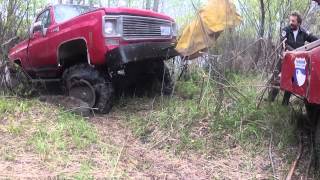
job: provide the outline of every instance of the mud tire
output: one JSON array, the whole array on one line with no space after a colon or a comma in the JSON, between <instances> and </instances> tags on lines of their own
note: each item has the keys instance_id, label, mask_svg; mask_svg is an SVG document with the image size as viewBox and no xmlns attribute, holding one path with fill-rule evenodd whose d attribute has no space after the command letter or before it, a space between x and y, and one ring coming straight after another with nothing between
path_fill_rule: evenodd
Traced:
<instances>
[{"instance_id":1,"label":"mud tire","mask_svg":"<svg viewBox=\"0 0 320 180\"><path fill-rule=\"evenodd\" d=\"M314 125L315 128L313 129L314 143L314 152L315 166L318 171L320 170L320 124L319 120L320 114L320 110L319 106L307 104L306 102L306 109L309 122Z\"/></svg>"},{"instance_id":2,"label":"mud tire","mask_svg":"<svg viewBox=\"0 0 320 180\"><path fill-rule=\"evenodd\" d=\"M22 97L28 97L33 96L31 95L35 93L31 79L23 70L21 66L17 64L7 63L4 67L3 71L3 76L2 80L3 80L2 84L4 84L7 90L13 94Z\"/></svg>"},{"instance_id":3,"label":"mud tire","mask_svg":"<svg viewBox=\"0 0 320 180\"><path fill-rule=\"evenodd\" d=\"M109 113L112 108L113 104L113 97L114 91L112 83L109 77L96 69L86 64L80 64L71 67L64 72L63 75L63 81L66 93L68 96L71 89L74 84L83 81L90 83L91 87L93 87L95 94L94 96L95 98L94 102L91 108L94 108L96 112L103 114ZM75 97L78 98L80 97Z\"/></svg>"}]
</instances>

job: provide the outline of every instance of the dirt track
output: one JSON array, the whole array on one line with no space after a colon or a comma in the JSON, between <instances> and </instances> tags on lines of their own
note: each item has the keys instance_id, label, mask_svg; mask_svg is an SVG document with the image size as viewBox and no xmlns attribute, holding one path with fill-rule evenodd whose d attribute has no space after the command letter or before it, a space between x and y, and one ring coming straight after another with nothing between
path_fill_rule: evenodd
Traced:
<instances>
[{"instance_id":1,"label":"dirt track","mask_svg":"<svg viewBox=\"0 0 320 180\"><path fill-rule=\"evenodd\" d=\"M270 176L270 173L268 173L269 163L268 159L262 155L255 158L246 157L245 154L240 147L227 150L227 157L216 157L209 160L206 158L192 153L176 156L172 153L166 151L153 148L154 144L143 144L139 139L135 138L125 126L118 120L116 116L111 115L106 117L102 117L92 118L92 121L98 129L102 136L106 137L106 141L111 140L112 144L117 144L123 148L121 156L117 170L123 171L130 177L136 179L186 179L210 179L214 178L235 179L263 179Z\"/></svg>"}]
</instances>

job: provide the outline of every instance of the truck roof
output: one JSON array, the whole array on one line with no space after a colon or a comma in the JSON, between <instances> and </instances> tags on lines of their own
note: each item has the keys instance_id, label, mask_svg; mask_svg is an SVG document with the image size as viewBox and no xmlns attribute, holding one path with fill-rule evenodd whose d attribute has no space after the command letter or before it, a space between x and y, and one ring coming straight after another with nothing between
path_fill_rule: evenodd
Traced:
<instances>
[{"instance_id":1,"label":"truck roof","mask_svg":"<svg viewBox=\"0 0 320 180\"><path fill-rule=\"evenodd\" d=\"M149 10L134 8L118 7L114 8L102 7L98 7L83 5L62 4L61 4L58 4L54 5L50 5L54 7L63 6L67 6L80 7L86 9L88 9L89 10L85 12L82 14L97 10L103 10L108 14L121 14L128 15L132 14L136 15L147 16L164 19L172 21L174 20L170 17L166 15Z\"/></svg>"}]
</instances>

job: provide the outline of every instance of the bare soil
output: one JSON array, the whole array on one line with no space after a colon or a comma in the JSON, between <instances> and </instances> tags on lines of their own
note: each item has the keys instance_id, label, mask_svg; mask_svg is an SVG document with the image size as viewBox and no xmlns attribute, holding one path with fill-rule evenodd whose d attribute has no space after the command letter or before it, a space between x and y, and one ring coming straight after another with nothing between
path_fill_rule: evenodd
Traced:
<instances>
[{"instance_id":1,"label":"bare soil","mask_svg":"<svg viewBox=\"0 0 320 180\"><path fill-rule=\"evenodd\" d=\"M217 179L263 179L271 176L266 169L269 165L269 161L263 155L253 158L247 157L241 148L239 147L227 150L227 154L226 157L216 157L209 159L198 154L194 153L184 153L181 155L176 155L168 151L152 148L155 145L152 143L148 144L144 144L138 139L133 136L127 128L120 123L116 116L110 115L107 121L102 117L93 118L92 121L103 135L105 137L112 137L111 141L115 144L122 145L123 149L118 168L127 173L128 176L134 179Z\"/></svg>"}]
</instances>

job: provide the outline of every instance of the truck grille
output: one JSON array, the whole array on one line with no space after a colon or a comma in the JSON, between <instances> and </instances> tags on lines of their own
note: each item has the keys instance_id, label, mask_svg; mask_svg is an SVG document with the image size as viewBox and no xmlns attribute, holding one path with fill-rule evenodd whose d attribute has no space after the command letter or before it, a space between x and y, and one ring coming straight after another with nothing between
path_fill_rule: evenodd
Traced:
<instances>
[{"instance_id":1,"label":"truck grille","mask_svg":"<svg viewBox=\"0 0 320 180\"><path fill-rule=\"evenodd\" d=\"M165 20L147 17L133 16L123 16L123 38L126 40L147 39L170 39L172 38L171 33L172 35L172 22ZM171 31L170 35L165 35L161 33L161 28L164 27L170 27Z\"/></svg>"}]
</instances>

